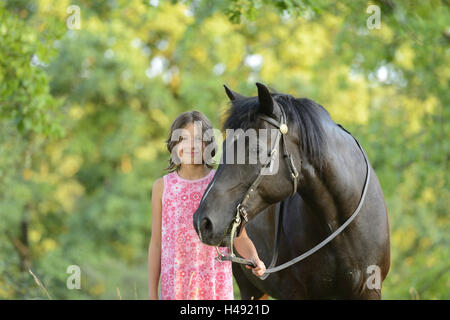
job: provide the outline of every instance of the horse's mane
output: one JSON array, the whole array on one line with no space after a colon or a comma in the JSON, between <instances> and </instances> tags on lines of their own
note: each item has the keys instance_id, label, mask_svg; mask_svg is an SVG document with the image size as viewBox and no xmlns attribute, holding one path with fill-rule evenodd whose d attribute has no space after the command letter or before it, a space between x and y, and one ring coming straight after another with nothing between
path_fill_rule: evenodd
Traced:
<instances>
[{"instance_id":1,"label":"horse's mane","mask_svg":"<svg viewBox=\"0 0 450 320\"><path fill-rule=\"evenodd\" d=\"M294 128L298 133L300 141L300 152L316 169L321 170L324 164L326 148L326 135L323 127L322 122L331 120L329 114L325 108L310 99L304 98L295 98L291 95L276 93L272 93L272 96L278 104L285 112L289 126L294 125ZM259 102L258 97L250 97L233 100L227 114L227 117L224 123L223 129L236 129L240 128L244 130L251 128L255 128L259 110Z\"/></svg>"}]
</instances>

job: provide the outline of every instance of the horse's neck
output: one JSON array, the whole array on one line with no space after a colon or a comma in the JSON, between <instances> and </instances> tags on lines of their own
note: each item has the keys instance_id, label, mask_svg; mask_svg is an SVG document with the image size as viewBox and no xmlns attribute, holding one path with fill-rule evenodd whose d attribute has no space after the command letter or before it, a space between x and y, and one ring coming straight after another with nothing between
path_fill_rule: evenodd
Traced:
<instances>
[{"instance_id":1,"label":"horse's neck","mask_svg":"<svg viewBox=\"0 0 450 320\"><path fill-rule=\"evenodd\" d=\"M328 143L326 160L322 169L316 168L307 161L303 161L301 168L303 178L299 186L299 192L304 200L318 213L327 224L334 229L343 223L358 205L364 183L366 169L364 159L361 151L352 137L337 126L327 129L327 139Z\"/></svg>"}]
</instances>

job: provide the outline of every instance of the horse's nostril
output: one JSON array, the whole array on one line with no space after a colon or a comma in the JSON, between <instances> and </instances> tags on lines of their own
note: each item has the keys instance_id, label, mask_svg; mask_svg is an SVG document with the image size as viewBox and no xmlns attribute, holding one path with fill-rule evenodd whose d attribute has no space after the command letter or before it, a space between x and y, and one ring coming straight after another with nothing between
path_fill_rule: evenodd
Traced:
<instances>
[{"instance_id":1,"label":"horse's nostril","mask_svg":"<svg viewBox=\"0 0 450 320\"><path fill-rule=\"evenodd\" d=\"M212 232L213 228L213 225L210 219L205 217L205 218L202 219L200 227L200 232L204 235Z\"/></svg>"}]
</instances>

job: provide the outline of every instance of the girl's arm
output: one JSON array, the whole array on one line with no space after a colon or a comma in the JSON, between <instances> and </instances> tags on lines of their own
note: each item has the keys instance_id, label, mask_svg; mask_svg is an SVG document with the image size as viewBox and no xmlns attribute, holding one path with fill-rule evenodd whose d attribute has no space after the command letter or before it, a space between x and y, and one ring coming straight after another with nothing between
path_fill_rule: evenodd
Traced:
<instances>
[{"instance_id":1,"label":"girl's arm","mask_svg":"<svg viewBox=\"0 0 450 320\"><path fill-rule=\"evenodd\" d=\"M235 238L234 243L234 247L243 258L252 260L257 266L251 270L255 275L259 277L263 275L266 269L264 263L259 259L256 248L251 240L248 236L245 227L239 237ZM251 268L250 266L246 266L247 270Z\"/></svg>"},{"instance_id":2,"label":"girl's arm","mask_svg":"<svg viewBox=\"0 0 450 320\"><path fill-rule=\"evenodd\" d=\"M164 182L162 178L160 178L153 183L152 196L152 229L148 255L149 299L154 300L158 300L158 289L161 267L161 223L162 201L162 195L164 186Z\"/></svg>"}]
</instances>

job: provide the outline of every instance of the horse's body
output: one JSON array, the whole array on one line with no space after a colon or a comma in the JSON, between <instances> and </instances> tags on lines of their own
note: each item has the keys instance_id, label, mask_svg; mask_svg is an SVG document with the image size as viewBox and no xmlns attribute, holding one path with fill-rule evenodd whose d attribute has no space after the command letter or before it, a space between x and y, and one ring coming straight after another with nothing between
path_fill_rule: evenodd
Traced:
<instances>
[{"instance_id":1,"label":"horse's body","mask_svg":"<svg viewBox=\"0 0 450 320\"><path fill-rule=\"evenodd\" d=\"M366 283L373 272L368 266L373 265L379 266L381 270L380 281L384 280L389 268L389 252L387 234L382 235L379 246L372 251L363 249L377 246L372 243L374 227L379 223L387 223L383 221L370 221L370 213L367 206L363 205L361 216L352 223L357 223L367 232L366 236L357 232L358 227L349 225L349 231L344 230L341 239L345 237L350 246L339 246L339 241L333 241L306 259L286 269L271 274L267 279L263 281L253 275L251 271L238 264L233 264L233 272L240 290L242 299L256 299L266 294L278 299L330 299L341 298L374 299L381 298L381 291L376 288L368 289ZM275 229L275 211L284 207L282 230L280 240L278 257L276 265L286 262L305 252L313 247L328 236L332 232L327 224L317 217L300 195L298 194L283 201L285 203L279 208L275 205L270 206L246 225L246 230L256 247L261 260L268 266L272 258ZM371 188L377 188L377 180ZM369 196L367 201L373 203ZM363 218L364 214L369 217Z\"/></svg>"},{"instance_id":2,"label":"horse's body","mask_svg":"<svg viewBox=\"0 0 450 320\"><path fill-rule=\"evenodd\" d=\"M363 155L352 136L334 123L323 107L309 101L302 102L308 107L291 104L290 108L298 108L316 118L309 129L320 126L322 137L309 136L302 140L295 135L306 132L298 127L307 123L296 123L291 111L288 121L291 140L286 144L292 152L300 172L300 179L296 195L288 197L292 185L280 159L279 174L262 178L257 197L249 206L255 212L246 226L247 233L257 249L260 257L267 266L271 262L275 229L276 201L282 201L283 220L277 265L292 259L312 248L341 226L358 206L367 170ZM371 173L366 196L359 213L351 224L331 242L309 257L288 268L272 274L265 280L259 279L241 265L233 264L233 272L241 291L242 299L258 298L266 294L278 299L334 299L374 299L381 298L381 283L387 275L390 263L389 232L387 212L381 187L374 171L369 162ZM219 238L229 225L245 188L236 189L236 180L248 185L251 181L252 171L250 166L243 168L250 176L245 181L237 166L221 164L211 184L194 217L194 227L202 234L201 241L213 245L220 239L221 246L229 243ZM321 147L320 165L312 156L306 156L306 141L325 141ZM287 103L274 97L280 106L287 109ZM259 95L259 109L265 108L261 99ZM252 120L253 127L259 122ZM276 117L276 109L271 110Z\"/></svg>"}]
</instances>

